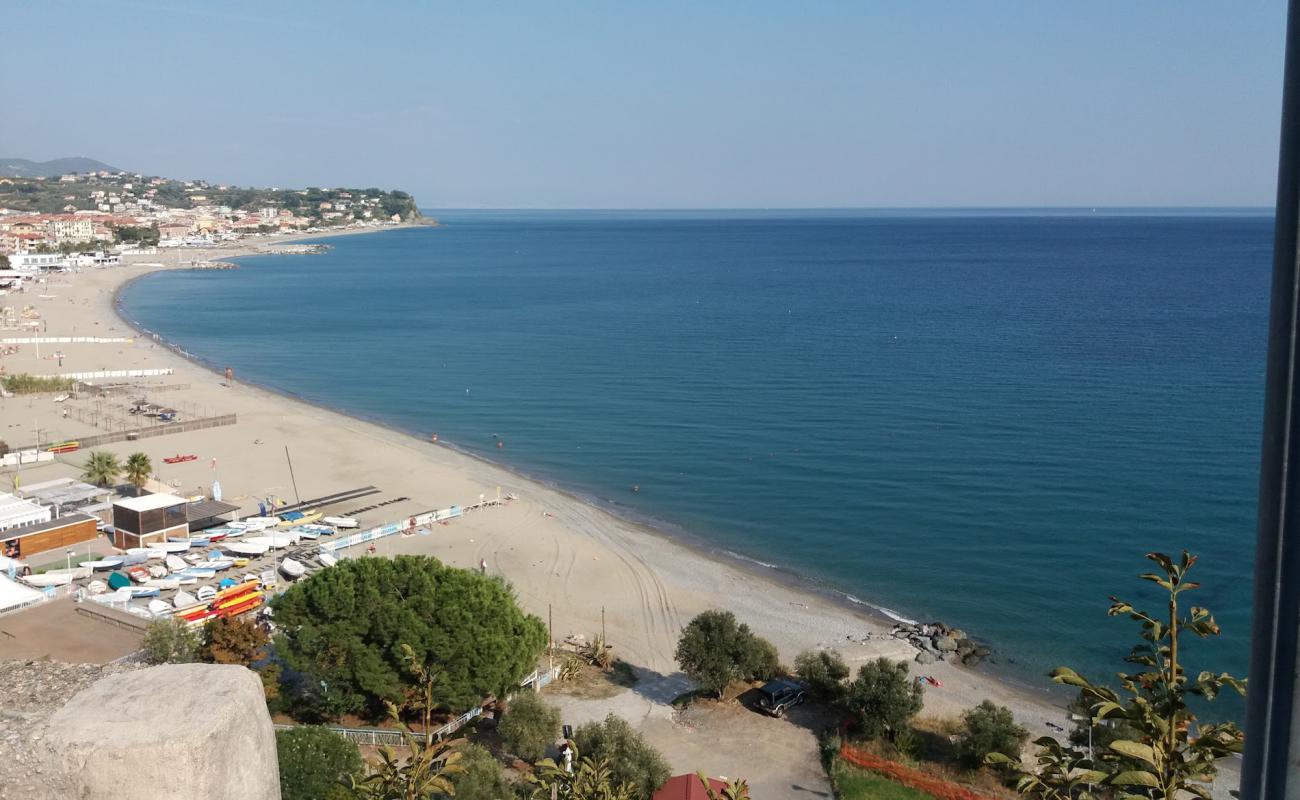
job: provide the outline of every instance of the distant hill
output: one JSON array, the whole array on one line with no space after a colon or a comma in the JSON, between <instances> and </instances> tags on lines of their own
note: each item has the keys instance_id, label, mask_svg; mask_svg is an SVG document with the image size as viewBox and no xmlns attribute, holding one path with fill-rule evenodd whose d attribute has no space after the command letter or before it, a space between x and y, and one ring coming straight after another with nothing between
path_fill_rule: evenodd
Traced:
<instances>
[{"instance_id":1,"label":"distant hill","mask_svg":"<svg viewBox=\"0 0 1300 800\"><path fill-rule=\"evenodd\" d=\"M0 177L44 178L55 177L70 173L83 173L101 171L119 172L119 169L96 160L83 157L69 157L40 162L17 158L0 158Z\"/></svg>"}]
</instances>

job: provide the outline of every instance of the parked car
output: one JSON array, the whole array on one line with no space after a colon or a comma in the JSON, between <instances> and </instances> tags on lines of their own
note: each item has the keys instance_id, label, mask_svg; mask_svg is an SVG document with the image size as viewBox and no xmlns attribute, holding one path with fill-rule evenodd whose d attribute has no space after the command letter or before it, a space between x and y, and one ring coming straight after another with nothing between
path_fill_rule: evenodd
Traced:
<instances>
[{"instance_id":1,"label":"parked car","mask_svg":"<svg viewBox=\"0 0 1300 800\"><path fill-rule=\"evenodd\" d=\"M797 682L787 679L777 679L770 681L758 690L757 707L762 711L774 717L781 717L791 708L805 701L805 688Z\"/></svg>"}]
</instances>

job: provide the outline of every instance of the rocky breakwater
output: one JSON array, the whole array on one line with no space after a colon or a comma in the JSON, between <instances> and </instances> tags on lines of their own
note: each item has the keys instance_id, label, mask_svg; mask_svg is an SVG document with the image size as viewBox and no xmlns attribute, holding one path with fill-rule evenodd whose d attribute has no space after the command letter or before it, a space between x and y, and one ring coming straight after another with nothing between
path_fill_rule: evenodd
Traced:
<instances>
[{"instance_id":1,"label":"rocky breakwater","mask_svg":"<svg viewBox=\"0 0 1300 800\"><path fill-rule=\"evenodd\" d=\"M922 624L897 624L890 631L894 638L907 641L918 651L914 660L921 664L930 664L940 660L973 668L992 655L992 651L969 638L961 629L951 628L940 622Z\"/></svg>"}]
</instances>

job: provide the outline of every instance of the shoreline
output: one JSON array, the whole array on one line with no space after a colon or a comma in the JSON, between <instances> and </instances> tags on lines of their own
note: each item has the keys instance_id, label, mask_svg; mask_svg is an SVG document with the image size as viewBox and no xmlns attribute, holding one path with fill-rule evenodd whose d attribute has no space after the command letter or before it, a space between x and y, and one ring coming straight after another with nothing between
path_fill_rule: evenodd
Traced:
<instances>
[{"instance_id":1,"label":"shoreline","mask_svg":"<svg viewBox=\"0 0 1300 800\"><path fill-rule=\"evenodd\" d=\"M226 471L219 475L233 503L285 489L276 444L292 445L300 483L313 486L304 496L370 483L431 507L429 492L453 493L457 502L497 485L521 496L507 509L472 515L432 536L390 542L381 553L427 553L455 566L472 567L484 561L511 581L526 609L545 618L554 607L557 641L568 632L597 631L601 607L608 604L610 636L622 657L649 673L669 677L677 671L672 652L682 625L705 608L725 608L777 645L787 665L801 649L837 648L852 667L880 655L907 660L914 675L931 674L944 684L926 693L925 715L953 716L987 698L1012 708L1018 719L1036 735L1060 735L1053 725L1067 725L1064 694L1045 679L1037 687L1015 679L993 664L973 670L942 662L924 667L914 662L913 646L888 636L894 620L873 606L855 604L845 592L815 585L811 579L713 546L686 531L666 530L536 477L443 442L434 443L399 428L350 414L273 388L237 380L230 388L209 379L221 370L149 331L119 352L124 365L173 367L175 382L195 384L188 396L239 414L236 427L180 435L154 449L182 447L221 456L223 469L239 468L239 480ZM141 255L121 268L83 272L56 288L59 299L38 304L53 336L68 333L61 321L84 325L98 313L108 313L93 324L143 331L119 306L121 291L136 280L157 272L194 267ZM181 251L175 259L216 260L259 255L260 246L397 229L393 227L272 237L230 247ZM168 466L163 473L190 476L179 483L214 477L200 461L188 467ZM270 449L234 444L255 435L277 439ZM71 356L102 355L90 345L68 346ZM403 505L377 511L385 518L401 518ZM65 301L79 307L75 317L64 317ZM32 372L50 371L49 361L33 363Z\"/></svg>"},{"instance_id":2,"label":"shoreline","mask_svg":"<svg viewBox=\"0 0 1300 800\"><path fill-rule=\"evenodd\" d=\"M380 428L419 443L440 447L453 454L511 474L516 479L539 485L638 528L649 536L665 539L703 559L723 563L758 580L775 582L793 591L812 595L839 608L844 614L864 618L869 624L887 629L898 623L935 622L927 619L915 620L878 602L858 598L846 590L823 584L819 579L712 544L707 538L669 521L619 508L615 500L580 492L546 476L533 474L507 462L499 461L458 446L453 440L428 441L417 432L300 395L287 389L236 377L236 382L290 403L296 403ZM164 266L135 275L117 285L112 294L112 312L127 327L165 347L170 353L217 377L224 378L224 369L210 360L185 350L160 332L150 330L128 315L121 302L121 294L136 282L162 272L208 269L204 266ZM1012 655L996 648L993 657L969 672L982 671L986 676L1034 699L1056 705L1069 702L1069 692L1043 678L1043 685L1033 685L1013 668L998 660ZM273 239L273 244L310 243L316 240L427 226L405 224L376 229L344 231L334 234L291 234ZM253 256L278 255L253 249L242 252L237 248L220 258L247 269L236 260ZM971 638L981 644L991 644L972 629Z\"/></svg>"}]
</instances>

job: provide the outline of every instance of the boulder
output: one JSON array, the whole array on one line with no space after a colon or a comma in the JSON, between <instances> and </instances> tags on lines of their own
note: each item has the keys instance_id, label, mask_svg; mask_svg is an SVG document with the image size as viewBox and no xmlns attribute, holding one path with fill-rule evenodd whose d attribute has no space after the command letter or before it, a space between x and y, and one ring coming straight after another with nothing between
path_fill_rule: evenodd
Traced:
<instances>
[{"instance_id":1,"label":"boulder","mask_svg":"<svg viewBox=\"0 0 1300 800\"><path fill-rule=\"evenodd\" d=\"M925 665L933 664L936 660L935 655L928 651L922 650L915 655L915 662Z\"/></svg>"},{"instance_id":2,"label":"boulder","mask_svg":"<svg viewBox=\"0 0 1300 800\"><path fill-rule=\"evenodd\" d=\"M959 641L963 639L967 639L968 637L966 633L960 629L951 629L948 635L955 639Z\"/></svg>"},{"instance_id":3,"label":"boulder","mask_svg":"<svg viewBox=\"0 0 1300 800\"><path fill-rule=\"evenodd\" d=\"M935 648L942 652L952 652L957 650L957 644L956 640L949 636L936 637L933 641Z\"/></svg>"},{"instance_id":4,"label":"boulder","mask_svg":"<svg viewBox=\"0 0 1300 800\"><path fill-rule=\"evenodd\" d=\"M971 667L977 666L983 659L972 651L961 659L961 663L966 666Z\"/></svg>"},{"instance_id":5,"label":"boulder","mask_svg":"<svg viewBox=\"0 0 1300 800\"><path fill-rule=\"evenodd\" d=\"M104 678L81 691L50 717L43 733L36 771L48 777L52 793L37 795L33 800L74 797L84 800L119 800L125 795L144 797L240 798L244 800L280 800L275 737L258 675L239 665L180 664L159 666Z\"/></svg>"}]
</instances>

